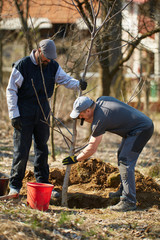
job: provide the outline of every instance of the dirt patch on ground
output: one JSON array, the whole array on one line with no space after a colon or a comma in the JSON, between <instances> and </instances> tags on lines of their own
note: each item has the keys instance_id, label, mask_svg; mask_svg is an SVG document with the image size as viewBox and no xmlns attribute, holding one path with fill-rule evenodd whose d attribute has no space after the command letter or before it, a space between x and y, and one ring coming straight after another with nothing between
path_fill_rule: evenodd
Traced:
<instances>
[{"instance_id":1,"label":"dirt patch on ground","mask_svg":"<svg viewBox=\"0 0 160 240\"><path fill-rule=\"evenodd\" d=\"M110 164L102 161L98 159L92 159L73 165L71 170L69 183L68 196L68 204L70 208L76 207L77 208L87 208L87 209L108 207L110 205L116 204L120 199L109 199L108 195L110 191L115 191L118 189L120 182L120 177L118 169ZM160 207L160 186L150 177L146 177L142 174L136 170L135 175L136 182L137 200L137 204L140 209L149 208L154 206L159 209ZM59 191L61 195L63 181L65 173L65 169L51 168L50 171L49 181L54 185L55 190ZM23 182L23 186L21 192L22 195L26 195L27 191L26 186L27 182L35 182L34 175L32 171L27 171ZM57 200L52 203L58 206L61 204L61 199Z\"/></svg>"}]
</instances>

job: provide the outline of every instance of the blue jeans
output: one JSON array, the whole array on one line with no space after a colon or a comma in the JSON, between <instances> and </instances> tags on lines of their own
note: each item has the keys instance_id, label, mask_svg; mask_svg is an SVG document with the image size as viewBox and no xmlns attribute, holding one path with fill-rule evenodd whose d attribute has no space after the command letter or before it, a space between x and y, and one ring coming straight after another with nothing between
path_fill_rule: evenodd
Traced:
<instances>
[{"instance_id":1,"label":"blue jeans","mask_svg":"<svg viewBox=\"0 0 160 240\"><path fill-rule=\"evenodd\" d=\"M42 117L43 116L38 116L34 117L24 117L26 118L21 117L22 125L22 129L21 131L14 129L14 133L13 137L14 143L14 148L13 159L10 177L10 187L15 189L20 190L22 186L22 181L25 175L25 172L29 155L30 147L31 149L32 140L33 138L34 144L34 151L35 155L34 164L34 171L35 177L37 182L48 182L49 175L48 156L48 149L47 142L49 138L49 126L45 123L41 121Z\"/></svg>"},{"instance_id":2,"label":"blue jeans","mask_svg":"<svg viewBox=\"0 0 160 240\"><path fill-rule=\"evenodd\" d=\"M120 173L121 180L121 184L120 189L122 193L121 200L125 200L129 202L137 204L136 203L136 196L135 175L135 166L139 155L148 141L151 137L153 133L153 124L150 128L143 130L138 133L130 134L125 138L123 138L120 147L118 151L118 165Z\"/></svg>"}]
</instances>

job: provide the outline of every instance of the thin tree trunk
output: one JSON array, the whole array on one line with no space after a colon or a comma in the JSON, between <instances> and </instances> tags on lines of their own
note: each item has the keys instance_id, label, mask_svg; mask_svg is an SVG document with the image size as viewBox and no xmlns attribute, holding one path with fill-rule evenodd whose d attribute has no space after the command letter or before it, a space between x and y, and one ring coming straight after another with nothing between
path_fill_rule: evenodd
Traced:
<instances>
[{"instance_id":1,"label":"thin tree trunk","mask_svg":"<svg viewBox=\"0 0 160 240\"><path fill-rule=\"evenodd\" d=\"M62 200L61 205L64 207L68 207L68 200L67 196L68 188L69 178L71 169L71 165L69 165L66 167L66 171L63 183L62 192ZM77 136L76 125L77 121L75 118L73 121L73 131L72 142L69 155L72 156L74 155L75 144L76 142L76 134Z\"/></svg>"},{"instance_id":2,"label":"thin tree trunk","mask_svg":"<svg viewBox=\"0 0 160 240\"><path fill-rule=\"evenodd\" d=\"M0 35L0 85L2 85L3 81L3 69L2 71L3 63L3 55L2 50L3 52L3 48L2 45L3 47L2 43L1 32Z\"/></svg>"},{"instance_id":3,"label":"thin tree trunk","mask_svg":"<svg viewBox=\"0 0 160 240\"><path fill-rule=\"evenodd\" d=\"M0 85L2 85L3 79L3 72L2 68L3 64L3 56L2 58L3 55L3 51L2 53L3 49L3 45L2 43L3 37L3 30L0 30ZM1 16L3 5L3 0L0 0L0 20L2 20Z\"/></svg>"},{"instance_id":4,"label":"thin tree trunk","mask_svg":"<svg viewBox=\"0 0 160 240\"><path fill-rule=\"evenodd\" d=\"M109 96L110 94L110 84L111 86L112 79L109 74L109 71L107 67L104 66L106 65L101 65L100 68L100 72L101 86L101 90L102 88L101 93L102 93L101 95L105 96Z\"/></svg>"},{"instance_id":5,"label":"thin tree trunk","mask_svg":"<svg viewBox=\"0 0 160 240\"><path fill-rule=\"evenodd\" d=\"M146 84L145 83L146 87L145 96L145 101L144 110L146 113L147 114L148 114L149 108L149 103L150 89L150 82L147 78L145 82Z\"/></svg>"},{"instance_id":6,"label":"thin tree trunk","mask_svg":"<svg viewBox=\"0 0 160 240\"><path fill-rule=\"evenodd\" d=\"M27 14L24 18L24 15L22 14L24 14L22 9L21 8L21 4L23 3L18 3L18 1L16 0L14 0L15 6L16 6L19 17L20 20L23 28L24 29L24 33L25 37L27 40L29 51L32 51L33 47L32 46L32 39L29 28L28 27L27 21L28 17L28 12L27 13ZM26 6L27 12L29 8L29 0L27 0L26 5Z\"/></svg>"},{"instance_id":7,"label":"thin tree trunk","mask_svg":"<svg viewBox=\"0 0 160 240\"><path fill-rule=\"evenodd\" d=\"M56 161L55 152L54 136L54 130L55 122L54 118L55 112L55 107L57 92L58 88L59 87L55 86L54 91L52 105L52 111L51 124L52 128L51 126L51 156L53 161Z\"/></svg>"}]
</instances>

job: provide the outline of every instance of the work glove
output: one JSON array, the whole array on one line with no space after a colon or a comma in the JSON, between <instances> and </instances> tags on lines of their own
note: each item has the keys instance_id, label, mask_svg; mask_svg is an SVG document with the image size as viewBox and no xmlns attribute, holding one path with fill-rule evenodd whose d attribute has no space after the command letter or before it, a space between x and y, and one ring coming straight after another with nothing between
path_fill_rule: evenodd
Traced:
<instances>
[{"instance_id":1,"label":"work glove","mask_svg":"<svg viewBox=\"0 0 160 240\"><path fill-rule=\"evenodd\" d=\"M12 126L16 129L21 131L22 130L22 126L21 119L20 117L16 117L16 118L11 119Z\"/></svg>"},{"instance_id":2,"label":"work glove","mask_svg":"<svg viewBox=\"0 0 160 240\"><path fill-rule=\"evenodd\" d=\"M67 165L74 164L78 162L77 159L77 157L75 156L69 156L65 158L66 159L63 159L62 163L64 164L62 165Z\"/></svg>"},{"instance_id":3,"label":"work glove","mask_svg":"<svg viewBox=\"0 0 160 240\"><path fill-rule=\"evenodd\" d=\"M87 87L87 82L82 80L81 78L80 82L80 86L81 90L85 90Z\"/></svg>"}]
</instances>

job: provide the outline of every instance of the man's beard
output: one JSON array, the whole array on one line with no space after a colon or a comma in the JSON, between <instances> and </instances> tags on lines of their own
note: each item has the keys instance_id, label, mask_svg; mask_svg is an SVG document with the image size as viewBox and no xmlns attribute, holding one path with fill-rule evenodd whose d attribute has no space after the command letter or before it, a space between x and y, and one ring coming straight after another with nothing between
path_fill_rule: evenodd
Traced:
<instances>
[{"instance_id":1,"label":"man's beard","mask_svg":"<svg viewBox=\"0 0 160 240\"><path fill-rule=\"evenodd\" d=\"M42 67L44 67L48 65L48 62L46 61L42 61L41 59L41 62L39 57L38 59L38 65L40 65L41 63Z\"/></svg>"},{"instance_id":2,"label":"man's beard","mask_svg":"<svg viewBox=\"0 0 160 240\"><path fill-rule=\"evenodd\" d=\"M42 61L42 67L44 67L48 65L48 62L44 61L43 63Z\"/></svg>"}]
</instances>

